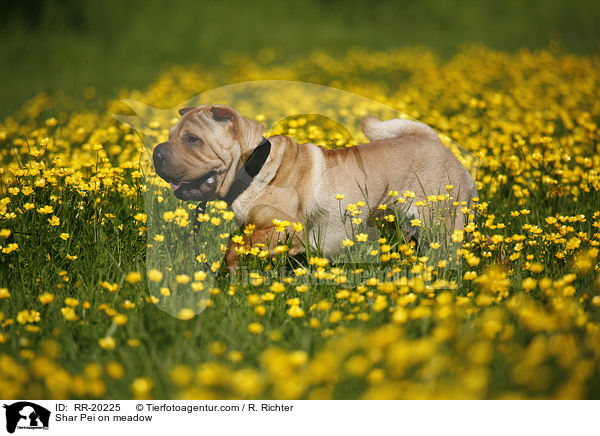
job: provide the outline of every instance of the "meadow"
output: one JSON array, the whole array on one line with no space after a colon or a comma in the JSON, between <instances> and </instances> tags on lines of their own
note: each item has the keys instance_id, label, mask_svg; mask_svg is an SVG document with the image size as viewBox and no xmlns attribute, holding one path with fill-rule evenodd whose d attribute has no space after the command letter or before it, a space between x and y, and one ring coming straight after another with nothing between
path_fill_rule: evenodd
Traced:
<instances>
[{"instance_id":1,"label":"meadow","mask_svg":"<svg viewBox=\"0 0 600 436\"><path fill-rule=\"evenodd\" d=\"M508 52L471 44L446 59L424 46L381 51L355 48L338 55L320 51L275 63L275 50L263 49L256 55L226 56L220 68L201 65L169 68L147 88L122 92L101 108L57 112L54 98L42 92L0 123L0 397L4 398L307 398L311 399L464 398L600 398L600 152L599 55L572 54L553 48ZM166 136L169 125L153 122L143 136L113 116L130 110L119 99L139 100L151 106L172 107L223 84L268 79L321 83L375 100L434 127L443 138L450 138L478 158L476 221L455 237L461 277L442 278L449 264L420 255L416 246L383 235L368 252L370 263L340 262L317 255L288 258L284 242L276 257L265 256L261 247L239 247L254 272L246 281L232 279L219 260L220 251L191 265L195 272L177 273L178 264L150 263L150 252L161 244L174 244L165 228L189 230L195 205L177 201L169 190L143 172L145 149ZM336 126L297 116L267 127L271 130L328 147L352 146L354 141ZM227 241L237 230L231 227L233 214L217 201L202 216L204 230ZM170 300L191 295L201 306L167 313ZM244 115L265 122L262 109L249 104L241 110ZM343 117L358 120L370 107L348 106ZM268 276L284 264L294 273L277 281ZM389 195L402 201L412 196L399 187ZM367 243L360 234L347 244L347 248ZM300 230L302 223L279 223L279 227ZM148 209L148 198L156 199L162 210ZM435 197L419 207L432 207Z\"/></svg>"}]
</instances>

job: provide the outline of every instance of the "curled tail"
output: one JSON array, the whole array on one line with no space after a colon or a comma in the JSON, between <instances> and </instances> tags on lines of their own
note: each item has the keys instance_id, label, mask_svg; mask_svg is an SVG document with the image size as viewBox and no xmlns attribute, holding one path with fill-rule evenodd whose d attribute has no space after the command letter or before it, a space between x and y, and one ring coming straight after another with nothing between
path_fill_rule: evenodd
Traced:
<instances>
[{"instance_id":1,"label":"curled tail","mask_svg":"<svg viewBox=\"0 0 600 436\"><path fill-rule=\"evenodd\" d=\"M361 128L366 137L371 141L404 136L419 136L428 138L438 141L440 140L434 130L425 124L419 122L403 119L394 119L383 121L371 115L367 115L361 119Z\"/></svg>"}]
</instances>

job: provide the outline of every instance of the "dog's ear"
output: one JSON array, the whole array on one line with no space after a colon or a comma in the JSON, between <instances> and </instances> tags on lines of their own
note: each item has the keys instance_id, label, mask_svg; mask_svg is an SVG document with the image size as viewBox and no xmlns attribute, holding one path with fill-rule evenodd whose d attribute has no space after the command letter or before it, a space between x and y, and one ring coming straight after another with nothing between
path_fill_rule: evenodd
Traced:
<instances>
[{"instance_id":1,"label":"dog's ear","mask_svg":"<svg viewBox=\"0 0 600 436\"><path fill-rule=\"evenodd\" d=\"M186 114L188 112L196 108L194 107L186 107L178 110L179 114L182 116Z\"/></svg>"},{"instance_id":2,"label":"dog's ear","mask_svg":"<svg viewBox=\"0 0 600 436\"><path fill-rule=\"evenodd\" d=\"M213 118L217 121L231 121L232 131L239 144L245 144L245 146L259 144L265 129L263 125L242 116L236 110L224 105L215 105L210 108Z\"/></svg>"},{"instance_id":3,"label":"dog's ear","mask_svg":"<svg viewBox=\"0 0 600 436\"><path fill-rule=\"evenodd\" d=\"M212 106L211 109L214 119L219 121L224 120L232 120L238 116L237 112L231 108L221 105L216 106Z\"/></svg>"}]
</instances>

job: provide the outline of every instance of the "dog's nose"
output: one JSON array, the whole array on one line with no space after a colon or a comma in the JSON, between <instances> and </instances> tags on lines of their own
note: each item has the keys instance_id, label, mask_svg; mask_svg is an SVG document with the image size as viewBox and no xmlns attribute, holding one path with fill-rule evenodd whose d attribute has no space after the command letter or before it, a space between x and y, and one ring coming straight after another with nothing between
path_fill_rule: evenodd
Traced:
<instances>
[{"instance_id":1,"label":"dog's nose","mask_svg":"<svg viewBox=\"0 0 600 436\"><path fill-rule=\"evenodd\" d=\"M153 154L153 158L155 166L155 167L159 167L165 162L166 158L166 154L165 145L167 143L162 143L155 147Z\"/></svg>"}]
</instances>

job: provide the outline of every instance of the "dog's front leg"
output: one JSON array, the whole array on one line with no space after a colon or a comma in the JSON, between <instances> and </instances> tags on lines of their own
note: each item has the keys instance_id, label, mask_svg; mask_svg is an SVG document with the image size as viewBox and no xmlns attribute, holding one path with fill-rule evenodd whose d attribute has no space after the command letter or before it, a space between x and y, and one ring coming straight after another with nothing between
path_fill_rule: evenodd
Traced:
<instances>
[{"instance_id":1,"label":"dog's front leg","mask_svg":"<svg viewBox=\"0 0 600 436\"><path fill-rule=\"evenodd\" d=\"M249 248L257 244L262 244L266 247L269 247L270 236L274 234L274 226L263 229L255 229L251 235L243 234L243 242L237 243L230 240L228 248L225 255L225 262L231 274L235 274L237 271L239 262L238 255L239 257L238 250L242 247Z\"/></svg>"},{"instance_id":2,"label":"dog's front leg","mask_svg":"<svg viewBox=\"0 0 600 436\"><path fill-rule=\"evenodd\" d=\"M225 260L227 267L232 275L236 274L238 267L238 255L235 249L237 244L234 244L231 240L225 255Z\"/></svg>"},{"instance_id":3,"label":"dog's front leg","mask_svg":"<svg viewBox=\"0 0 600 436\"><path fill-rule=\"evenodd\" d=\"M278 233L275 230L274 226L270 226L262 229L255 229L251 235L243 235L243 247L252 247L261 244L263 249L267 249L270 255L278 255L275 249L281 241L277 237ZM230 241L225 257L226 264L231 273L236 274L238 267L238 253L235 249L241 245ZM294 235L288 242L288 254L291 256L304 252L304 247L301 240L298 236Z\"/></svg>"}]
</instances>

